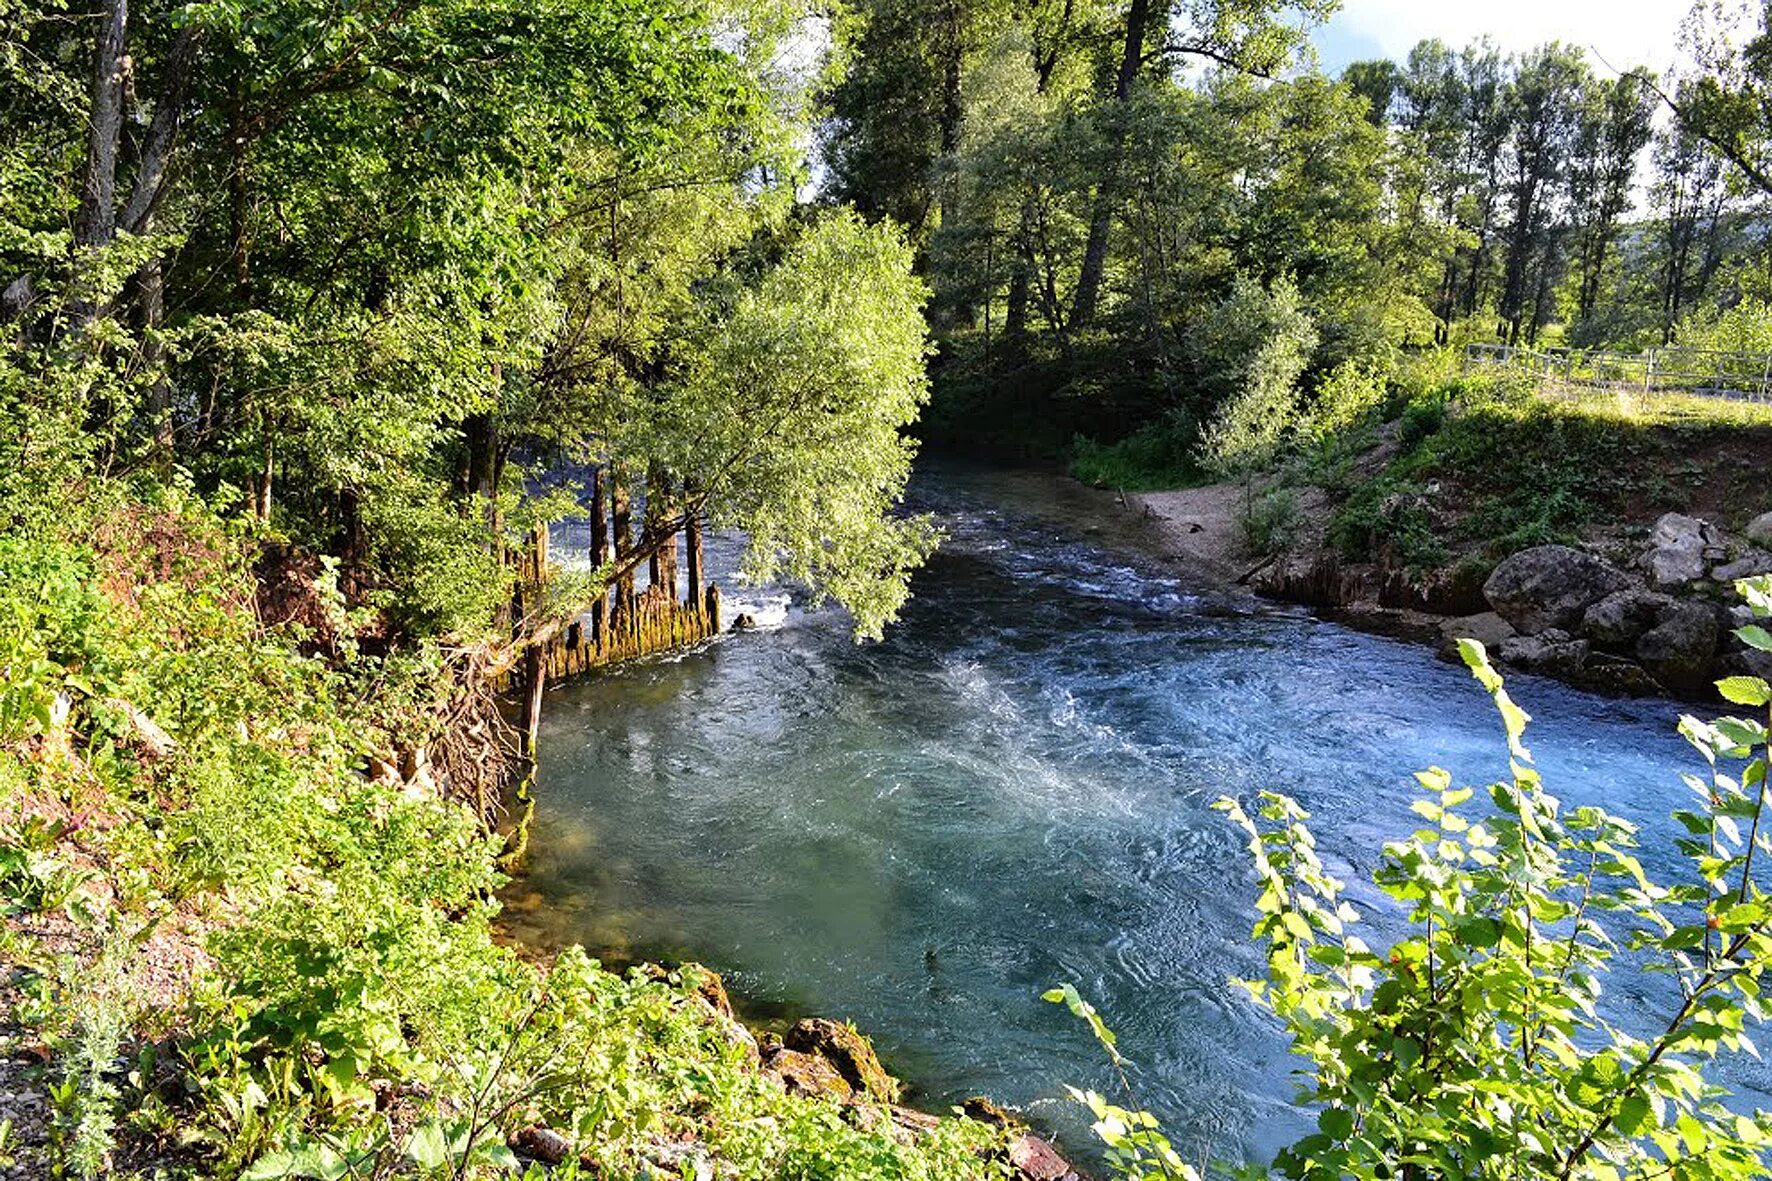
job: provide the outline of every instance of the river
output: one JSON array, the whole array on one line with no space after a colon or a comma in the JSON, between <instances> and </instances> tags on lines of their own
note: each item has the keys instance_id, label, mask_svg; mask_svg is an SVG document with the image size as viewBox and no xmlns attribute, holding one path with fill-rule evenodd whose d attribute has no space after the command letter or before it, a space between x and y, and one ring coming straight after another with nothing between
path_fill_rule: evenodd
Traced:
<instances>
[{"instance_id":1,"label":"river","mask_svg":"<svg viewBox=\"0 0 1772 1181\"><path fill-rule=\"evenodd\" d=\"M728 614L751 609L765 626L686 655L632 665L552 694L541 734L541 788L529 871L508 917L519 934L543 943L580 942L612 961L697 959L717 969L756 1019L814 1013L854 1020L927 1106L981 1093L1022 1108L1078 1146L1084 1133L1063 1084L1108 1088L1112 1078L1086 1033L1040 991L1068 980L1099 1005L1132 1063L1139 1096L1188 1151L1265 1158L1309 1125L1292 1103L1294 1065L1274 1027L1228 981L1260 973L1245 848L1211 801L1275 787L1302 801L1330 868L1352 883L1367 880L1382 840L1412 830L1410 773L1435 763L1476 784L1506 771L1498 724L1488 699L1465 671L1417 645L1352 631L1297 609L1224 594L1122 548L1124 534L1090 535L1069 522L1075 507L1027 479L943 468L918 475L913 502L941 519L949 538L914 581L915 597L882 644L855 645L843 614L773 589L728 591ZM1680 707L1665 701L1613 701L1520 675L1509 685L1536 720L1527 737L1550 788L1568 803L1599 803L1663 836L1696 758L1673 731ZM1622 1005L1651 1006L1666 986L1629 975L1611 983ZM1772 1080L1758 1064L1728 1063L1724 1080L1763 1094ZM1644 860L1667 878L1674 861L1663 843ZM715 570L735 557L729 539L714 547Z\"/></svg>"}]
</instances>

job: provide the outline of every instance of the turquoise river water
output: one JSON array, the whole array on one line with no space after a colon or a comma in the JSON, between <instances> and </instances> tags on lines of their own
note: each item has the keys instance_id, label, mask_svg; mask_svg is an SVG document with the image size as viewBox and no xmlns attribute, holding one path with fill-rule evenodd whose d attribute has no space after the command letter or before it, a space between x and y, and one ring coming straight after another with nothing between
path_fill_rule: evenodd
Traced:
<instances>
[{"instance_id":1,"label":"turquoise river water","mask_svg":"<svg viewBox=\"0 0 1772 1181\"><path fill-rule=\"evenodd\" d=\"M1110 1086L1100 1055L1075 1021L1038 994L1068 980L1099 1004L1133 1064L1140 1097L1191 1151L1265 1157L1309 1123L1292 1104L1294 1065L1270 1022L1227 982L1262 968L1248 937L1254 888L1240 840L1210 802L1280 788L1305 804L1326 859L1347 880L1365 880L1383 839L1412 829L1410 772L1435 763L1480 784L1506 769L1493 708L1468 674L1417 645L1355 632L1296 609L1221 594L1117 545L1128 538L1068 527L1073 508L1029 480L940 470L919 476L913 501L941 518L949 539L914 581L915 598L882 644L855 645L842 615L773 590L728 590L728 614L750 609L764 626L680 657L637 664L560 691L548 701L531 871L513 892L512 924L534 940L581 942L610 961L699 959L720 971L756 1019L815 1013L854 1020L928 1107L980 1092L1021 1107L1080 1149L1086 1134L1062 1086ZM1509 683L1536 720L1528 737L1551 790L1570 803L1595 802L1646 824L1651 871L1677 872L1661 838L1695 758L1673 731L1680 707L1666 701L1611 701L1523 675ZM1662 980L1626 974L1613 983L1614 1004L1649 1015L1665 996ZM1730 1062L1723 1078L1751 1092L1772 1092L1772 1075L1754 1062Z\"/></svg>"}]
</instances>

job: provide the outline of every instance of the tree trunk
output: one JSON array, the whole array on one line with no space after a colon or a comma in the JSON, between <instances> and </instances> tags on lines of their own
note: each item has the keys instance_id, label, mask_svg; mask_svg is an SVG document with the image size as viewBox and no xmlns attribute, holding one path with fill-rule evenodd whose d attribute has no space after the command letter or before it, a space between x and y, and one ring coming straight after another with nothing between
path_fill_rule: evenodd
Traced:
<instances>
[{"instance_id":1,"label":"tree trunk","mask_svg":"<svg viewBox=\"0 0 1772 1181\"><path fill-rule=\"evenodd\" d=\"M88 138L81 184L81 198L75 225L74 243L76 247L96 247L108 244L114 238L116 223L115 195L117 157L123 121L123 93L126 53L127 0L107 0L94 54Z\"/></svg>"},{"instance_id":2,"label":"tree trunk","mask_svg":"<svg viewBox=\"0 0 1772 1181\"><path fill-rule=\"evenodd\" d=\"M525 644L523 654L525 698L522 734L522 752L533 764L546 686L546 645L532 641ZM541 602L543 585L547 578L549 534L547 524L538 524L531 533L530 549L524 569L525 581L534 604Z\"/></svg>"},{"instance_id":3,"label":"tree trunk","mask_svg":"<svg viewBox=\"0 0 1772 1181\"><path fill-rule=\"evenodd\" d=\"M162 261L155 257L135 277L135 299L138 326L141 333L140 360L149 380L147 400L156 465L164 468L171 464L175 450L175 435L172 408L172 388L170 378L166 371L166 350L159 332L164 316L164 274Z\"/></svg>"},{"instance_id":4,"label":"tree trunk","mask_svg":"<svg viewBox=\"0 0 1772 1181\"><path fill-rule=\"evenodd\" d=\"M1117 73L1112 109L1117 117L1109 129L1110 149L1103 175L1096 188L1087 240L1072 305L1070 325L1074 331L1088 328L1095 313L1107 257L1114 202L1127 133L1123 117L1141 64L1150 8L1148 0L1132 0L1128 10L1121 59Z\"/></svg>"},{"instance_id":5,"label":"tree trunk","mask_svg":"<svg viewBox=\"0 0 1772 1181\"><path fill-rule=\"evenodd\" d=\"M649 586L665 588L671 598L675 600L678 569L675 531L666 532L671 514L672 481L661 469L654 467L648 473L645 515L645 544L648 550Z\"/></svg>"},{"instance_id":6,"label":"tree trunk","mask_svg":"<svg viewBox=\"0 0 1772 1181\"><path fill-rule=\"evenodd\" d=\"M143 145L136 177L120 218L123 230L139 235L149 232L153 215L158 205L182 123L184 109L201 44L202 32L197 26L189 25L179 32L168 54L152 120Z\"/></svg>"},{"instance_id":7,"label":"tree trunk","mask_svg":"<svg viewBox=\"0 0 1772 1181\"><path fill-rule=\"evenodd\" d=\"M693 504L699 491L692 481L687 488L692 506L688 512L685 527L686 582L687 582L685 601L697 614L703 610L704 594L704 552L701 513L700 507Z\"/></svg>"},{"instance_id":8,"label":"tree trunk","mask_svg":"<svg viewBox=\"0 0 1772 1181\"><path fill-rule=\"evenodd\" d=\"M236 291L244 298L249 292L251 284L250 249L248 235L249 193L247 165L248 154L247 125L242 98L237 90L230 98L228 110L230 162L228 177L230 209L230 239Z\"/></svg>"},{"instance_id":9,"label":"tree trunk","mask_svg":"<svg viewBox=\"0 0 1772 1181\"><path fill-rule=\"evenodd\" d=\"M610 561L610 528L607 469L600 465L591 472L591 559L594 568L600 569ZM602 646L608 642L609 596L606 588L592 605L592 633L594 646Z\"/></svg>"},{"instance_id":10,"label":"tree trunk","mask_svg":"<svg viewBox=\"0 0 1772 1181\"><path fill-rule=\"evenodd\" d=\"M633 541L631 503L626 471L618 464L611 466L610 495L612 509L614 558L621 564L633 553ZM615 589L615 616L620 622L631 619L635 590L634 574L630 567L618 578Z\"/></svg>"},{"instance_id":11,"label":"tree trunk","mask_svg":"<svg viewBox=\"0 0 1772 1181\"><path fill-rule=\"evenodd\" d=\"M267 414L261 417L261 459L260 470L255 481L253 513L260 522L269 522L272 505L272 492L275 462L274 426Z\"/></svg>"}]
</instances>

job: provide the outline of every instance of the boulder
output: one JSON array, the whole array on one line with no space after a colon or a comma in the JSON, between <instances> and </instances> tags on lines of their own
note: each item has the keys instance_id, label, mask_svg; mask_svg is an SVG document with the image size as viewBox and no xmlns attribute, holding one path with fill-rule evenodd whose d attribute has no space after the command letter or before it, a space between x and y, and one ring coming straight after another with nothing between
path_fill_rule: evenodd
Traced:
<instances>
[{"instance_id":1,"label":"boulder","mask_svg":"<svg viewBox=\"0 0 1772 1181\"><path fill-rule=\"evenodd\" d=\"M549 1165L560 1165L573 1152L572 1142L564 1135L544 1125L536 1125L522 1128L509 1138L509 1146L519 1153Z\"/></svg>"},{"instance_id":2,"label":"boulder","mask_svg":"<svg viewBox=\"0 0 1772 1181\"><path fill-rule=\"evenodd\" d=\"M1744 534L1751 541L1760 545L1772 547L1772 512L1766 512L1757 516L1745 527Z\"/></svg>"},{"instance_id":3,"label":"boulder","mask_svg":"<svg viewBox=\"0 0 1772 1181\"><path fill-rule=\"evenodd\" d=\"M1711 606L1692 602L1675 602L1662 612L1655 625L1641 636L1636 645L1637 659L1660 683L1673 690L1685 692L1702 688L1710 672L1720 637L1720 628L1717 613Z\"/></svg>"},{"instance_id":4,"label":"boulder","mask_svg":"<svg viewBox=\"0 0 1772 1181\"><path fill-rule=\"evenodd\" d=\"M775 1049L764 1061L765 1066L780 1079L789 1093L815 1098L825 1098L840 1101L847 1100L852 1093L852 1088L832 1064L819 1055L787 1049Z\"/></svg>"},{"instance_id":5,"label":"boulder","mask_svg":"<svg viewBox=\"0 0 1772 1181\"><path fill-rule=\"evenodd\" d=\"M1715 566L1710 572L1710 577L1719 583L1730 584L1739 579L1747 578L1772 572L1772 555L1760 550L1752 550L1726 563Z\"/></svg>"},{"instance_id":6,"label":"boulder","mask_svg":"<svg viewBox=\"0 0 1772 1181\"><path fill-rule=\"evenodd\" d=\"M897 1100L900 1088L898 1081L884 1070L868 1040L850 1025L822 1018L808 1018L797 1022L782 1039L787 1050L817 1056L830 1064L851 1090L889 1104Z\"/></svg>"},{"instance_id":7,"label":"boulder","mask_svg":"<svg viewBox=\"0 0 1772 1181\"><path fill-rule=\"evenodd\" d=\"M1573 677L1580 673L1589 655L1590 645L1586 640L1577 640L1559 629L1551 629L1536 635L1513 637L1499 645L1495 654L1500 661L1532 672L1561 677Z\"/></svg>"},{"instance_id":8,"label":"boulder","mask_svg":"<svg viewBox=\"0 0 1772 1181\"><path fill-rule=\"evenodd\" d=\"M706 1147L694 1140L679 1141L655 1141L647 1160L655 1167L651 1175L660 1181L686 1179L697 1181L713 1181L715 1174L714 1165Z\"/></svg>"},{"instance_id":9,"label":"boulder","mask_svg":"<svg viewBox=\"0 0 1772 1181\"><path fill-rule=\"evenodd\" d=\"M1633 651L1637 640L1657 622L1660 616L1673 602L1670 596L1634 588L1612 593L1588 608L1584 614L1581 625L1581 633L1599 647L1626 653Z\"/></svg>"},{"instance_id":10,"label":"boulder","mask_svg":"<svg viewBox=\"0 0 1772 1181\"><path fill-rule=\"evenodd\" d=\"M1666 513L1658 520L1652 531L1648 548L1639 560L1653 583L1659 590L1681 587L1705 577L1708 569L1707 549L1715 551L1723 539L1715 527L1701 519L1677 513Z\"/></svg>"},{"instance_id":11,"label":"boulder","mask_svg":"<svg viewBox=\"0 0 1772 1181\"><path fill-rule=\"evenodd\" d=\"M1449 659L1458 660L1457 639L1472 639L1482 643L1488 651L1493 652L1503 643L1517 634L1511 624L1493 611L1441 621L1439 626L1441 637L1441 653Z\"/></svg>"},{"instance_id":12,"label":"boulder","mask_svg":"<svg viewBox=\"0 0 1772 1181\"><path fill-rule=\"evenodd\" d=\"M1050 1144L1030 1133L1025 1133L1013 1140L1008 1149L1009 1162L1016 1171L1017 1176L1028 1181L1076 1181L1077 1175L1066 1160L1055 1151Z\"/></svg>"},{"instance_id":13,"label":"boulder","mask_svg":"<svg viewBox=\"0 0 1772 1181\"><path fill-rule=\"evenodd\" d=\"M1553 628L1571 632L1577 629L1587 608L1608 595L1631 586L1630 576L1596 557L1567 546L1547 545L1527 549L1505 559L1489 577L1482 591L1494 611L1523 635L1531 636Z\"/></svg>"}]
</instances>

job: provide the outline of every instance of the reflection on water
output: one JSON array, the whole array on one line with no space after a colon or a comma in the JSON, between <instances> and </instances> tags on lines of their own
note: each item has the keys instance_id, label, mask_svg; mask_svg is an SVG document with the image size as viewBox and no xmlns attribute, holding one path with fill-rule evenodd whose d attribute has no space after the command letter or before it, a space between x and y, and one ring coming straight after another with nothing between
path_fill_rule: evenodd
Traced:
<instances>
[{"instance_id":1,"label":"reflection on water","mask_svg":"<svg viewBox=\"0 0 1772 1181\"><path fill-rule=\"evenodd\" d=\"M1038 993L1068 979L1099 1004L1135 1064L1141 1100L1166 1119L1180 1144L1265 1156L1307 1124L1291 1105L1293 1065L1270 1024L1226 983L1262 970L1249 936L1253 887L1239 840L1210 801L1279 787L1305 804L1332 873L1361 882L1383 838L1410 830L1410 772L1433 763L1485 783L1506 769L1491 705L1467 674L1418 647L1349 631L1296 610L1216 595L1055 528L1017 482L950 471L919 480L921 506L940 515L951 537L915 581L916 597L884 644L855 646L839 613L793 606L767 614L776 629L728 639L686 656L629 667L557 693L544 723L541 795L528 878L513 890L515 924L536 939L580 942L613 958L701 959L761 1012L816 1012L855 1020L927 1102L988 1093L1080 1138L1061 1085L1111 1086L1088 1035ZM1691 765L1669 702L1608 702L1535 678L1515 677L1514 694L1538 718L1529 737L1552 792L1647 822L1652 840L1683 791L1676 776ZM1772 1081L1732 1062L1729 1081L1767 1091ZM1660 848L1646 861L1672 875Z\"/></svg>"}]
</instances>

